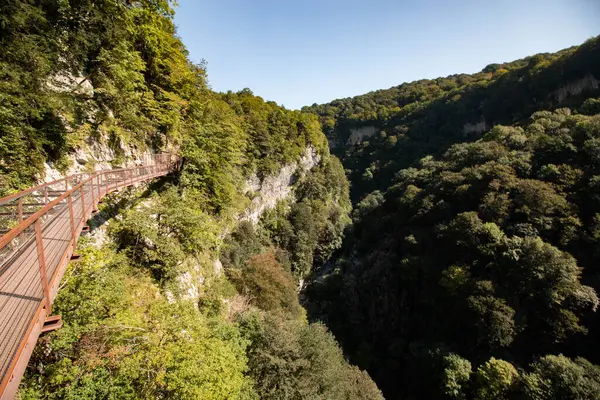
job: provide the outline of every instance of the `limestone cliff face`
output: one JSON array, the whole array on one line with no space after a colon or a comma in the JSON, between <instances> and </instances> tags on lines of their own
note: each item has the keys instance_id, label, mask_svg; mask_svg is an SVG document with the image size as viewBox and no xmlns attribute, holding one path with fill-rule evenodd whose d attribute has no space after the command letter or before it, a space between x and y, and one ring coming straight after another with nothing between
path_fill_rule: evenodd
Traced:
<instances>
[{"instance_id":1,"label":"limestone cliff face","mask_svg":"<svg viewBox=\"0 0 600 400\"><path fill-rule=\"evenodd\" d=\"M68 160L68 166L63 175L51 161L44 164L45 170L42 180L45 182L50 182L61 178L65 176L79 173L109 169L116 167L122 167L140 165L143 161L145 151L141 151L132 146L120 144L118 150L108 145L108 139L100 137L100 140L90 136L71 154L67 156Z\"/></svg>"},{"instance_id":2,"label":"limestone cliff face","mask_svg":"<svg viewBox=\"0 0 600 400\"><path fill-rule=\"evenodd\" d=\"M363 140L372 136L380 130L374 126L366 126L350 130L350 136L346 144L352 146L362 142Z\"/></svg>"},{"instance_id":3,"label":"limestone cliff face","mask_svg":"<svg viewBox=\"0 0 600 400\"><path fill-rule=\"evenodd\" d=\"M258 223L262 215L266 210L273 209L279 201L287 199L293 191L294 177L297 174L304 174L320 162L320 157L314 148L309 146L299 161L283 166L280 170L278 174L266 177L261 181L255 174L248 178L244 192L246 194L251 194L253 198L249 207L240 217L240 221L249 221L255 224Z\"/></svg>"},{"instance_id":4,"label":"limestone cliff face","mask_svg":"<svg viewBox=\"0 0 600 400\"><path fill-rule=\"evenodd\" d=\"M466 134L475 133L480 134L485 132L490 129L487 125L485 121L482 116L480 121L472 123L465 123L463 127L463 133Z\"/></svg>"},{"instance_id":5,"label":"limestone cliff face","mask_svg":"<svg viewBox=\"0 0 600 400\"><path fill-rule=\"evenodd\" d=\"M277 174L268 176L261 180L254 174L248 178L244 189L244 193L253 197L250 206L238 217L238 221L248 221L256 225L265 211L275 208L278 202L290 198L293 194L294 178L299 174L305 174L320 162L320 156L313 147L309 146L302 157L298 161L283 166ZM183 273L176 278L177 288L181 299L197 302L201 292L201 287L207 282L207 277L202 274L202 268L197 264L191 263L184 268L188 271ZM222 272L222 265L218 257L212 262L214 267L211 275L219 276ZM173 302L174 296L172 292L167 291L167 297ZM225 228L222 234L223 238L229 233L229 229ZM207 253L206 257L214 259L215 255Z\"/></svg>"},{"instance_id":6,"label":"limestone cliff face","mask_svg":"<svg viewBox=\"0 0 600 400\"><path fill-rule=\"evenodd\" d=\"M40 177L40 181L49 182L59 179L67 175L113 168L137 165L141 164L145 153L150 152L145 149L139 149L132 145L125 144L121 141L116 145L109 145L110 141L105 131L98 134L92 135L83 138L72 154L67 156L66 169L64 163L60 170L51 162L45 162L43 176ZM89 102L84 120L91 124L95 123L99 111L92 101L95 89L90 81L82 75L78 75L65 71L61 71L47 79L46 84L47 88L57 93L69 93L77 95L81 102ZM66 119L62 117L64 126L69 130L69 124ZM112 119L112 112L108 112Z\"/></svg>"},{"instance_id":7,"label":"limestone cliff face","mask_svg":"<svg viewBox=\"0 0 600 400\"><path fill-rule=\"evenodd\" d=\"M320 162L321 157L313 147L309 146L303 155L298 161L283 166L277 174L268 176L261 180L255 175L250 176L246 182L244 193L253 197L249 207L237 218L237 222L248 221L257 224L265 211L274 208L279 201L288 199L293 193L294 178L307 172ZM177 298L197 303L203 287L213 277L222 274L222 265L217 255L206 253L197 258L191 257L178 266L181 272L175 279L174 288L165 291L168 301L173 301ZM93 228L90 234L90 245L100 248L110 240L107 234L107 227L111 222L100 213L95 217L96 221L92 224ZM93 157L97 159L110 161L113 154L109 149L99 146L84 153L85 157ZM135 207L154 209L153 201L149 199L140 203ZM230 227L224 227L222 237L226 236L229 232ZM147 223L156 225L155 215ZM117 215L117 219L122 217Z\"/></svg>"},{"instance_id":8,"label":"limestone cliff face","mask_svg":"<svg viewBox=\"0 0 600 400\"><path fill-rule=\"evenodd\" d=\"M327 138L329 145L330 150L337 149L346 147L350 147L360 143L378 133L380 130L378 127L370 125L362 126L363 127L350 128L349 134L346 140L346 135L334 130L327 134Z\"/></svg>"},{"instance_id":9,"label":"limestone cliff face","mask_svg":"<svg viewBox=\"0 0 600 400\"><path fill-rule=\"evenodd\" d=\"M584 92L596 90L600 89L600 81L591 74L587 74L584 78L564 85L557 90L553 92L551 96L559 103L563 102L569 97L576 96Z\"/></svg>"}]
</instances>

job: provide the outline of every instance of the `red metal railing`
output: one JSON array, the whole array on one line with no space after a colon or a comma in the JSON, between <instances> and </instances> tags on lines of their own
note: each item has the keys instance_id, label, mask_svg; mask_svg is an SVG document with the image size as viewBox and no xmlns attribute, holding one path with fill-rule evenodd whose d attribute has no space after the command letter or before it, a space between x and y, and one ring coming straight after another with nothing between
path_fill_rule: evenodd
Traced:
<instances>
[{"instance_id":1,"label":"red metal railing","mask_svg":"<svg viewBox=\"0 0 600 400\"><path fill-rule=\"evenodd\" d=\"M50 311L66 266L72 255L79 236L88 218L96 209L98 203L103 196L115 190L168 173L178 167L179 159L173 154L146 155L143 165L134 167L79 174L41 185L0 199L0 271L0 395L2 399L13 398L34 346Z\"/></svg>"}]
</instances>

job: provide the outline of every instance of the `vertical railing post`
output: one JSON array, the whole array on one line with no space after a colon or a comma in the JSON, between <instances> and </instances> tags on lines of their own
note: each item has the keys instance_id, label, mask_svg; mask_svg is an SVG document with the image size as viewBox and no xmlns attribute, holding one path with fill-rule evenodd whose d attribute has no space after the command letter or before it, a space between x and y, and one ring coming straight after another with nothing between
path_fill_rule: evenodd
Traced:
<instances>
[{"instance_id":1,"label":"vertical railing post","mask_svg":"<svg viewBox=\"0 0 600 400\"><path fill-rule=\"evenodd\" d=\"M17 204L18 220L19 224L23 219L23 201L22 197L18 200Z\"/></svg>"},{"instance_id":2,"label":"vertical railing post","mask_svg":"<svg viewBox=\"0 0 600 400\"><path fill-rule=\"evenodd\" d=\"M103 174L100 172L98 175L98 180L99 194L100 192L98 201L100 201L101 197L104 195L103 190Z\"/></svg>"},{"instance_id":3,"label":"vertical railing post","mask_svg":"<svg viewBox=\"0 0 600 400\"><path fill-rule=\"evenodd\" d=\"M44 189L44 200L45 204L48 204L48 186L45 186Z\"/></svg>"},{"instance_id":4,"label":"vertical railing post","mask_svg":"<svg viewBox=\"0 0 600 400\"><path fill-rule=\"evenodd\" d=\"M80 188L81 201L82 209L82 218L81 223L84 224L86 219L85 216L85 208L84 190L84 186L83 184Z\"/></svg>"},{"instance_id":5,"label":"vertical railing post","mask_svg":"<svg viewBox=\"0 0 600 400\"><path fill-rule=\"evenodd\" d=\"M51 306L50 303L50 297L49 286L47 277L46 272L46 266L45 257L41 227L40 221L41 220L37 219L34 224L35 231L36 243L40 276L42 283L44 298L46 301L47 310L49 315Z\"/></svg>"},{"instance_id":6,"label":"vertical railing post","mask_svg":"<svg viewBox=\"0 0 600 400\"><path fill-rule=\"evenodd\" d=\"M94 204L94 197L93 192L94 194L93 187L93 178L91 178L89 179L90 187L90 206L92 211Z\"/></svg>"},{"instance_id":7,"label":"vertical railing post","mask_svg":"<svg viewBox=\"0 0 600 400\"><path fill-rule=\"evenodd\" d=\"M98 203L100 196L100 188L98 182L98 177L97 173L94 173L92 180L94 182L95 180L95 183L94 183L96 187L95 197L93 199L93 203L96 205Z\"/></svg>"},{"instance_id":8,"label":"vertical railing post","mask_svg":"<svg viewBox=\"0 0 600 400\"><path fill-rule=\"evenodd\" d=\"M67 197L69 213L70 224L71 234L71 239L73 242L73 246L75 246L76 242L76 238L74 214L73 207L72 194Z\"/></svg>"},{"instance_id":9,"label":"vertical railing post","mask_svg":"<svg viewBox=\"0 0 600 400\"><path fill-rule=\"evenodd\" d=\"M92 207L93 209L96 203L95 198L96 200L96 198L94 190L94 174L93 172L90 180L91 192L91 201Z\"/></svg>"}]
</instances>

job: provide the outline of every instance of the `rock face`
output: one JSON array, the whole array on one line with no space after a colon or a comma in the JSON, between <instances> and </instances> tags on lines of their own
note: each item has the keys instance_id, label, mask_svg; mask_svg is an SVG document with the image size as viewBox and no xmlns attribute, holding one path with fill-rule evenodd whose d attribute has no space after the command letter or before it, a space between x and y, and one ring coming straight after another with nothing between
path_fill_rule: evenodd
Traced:
<instances>
[{"instance_id":1,"label":"rock face","mask_svg":"<svg viewBox=\"0 0 600 400\"><path fill-rule=\"evenodd\" d=\"M88 136L78 148L71 154L67 156L68 163L64 176L52 162L46 162L44 175L40 181L49 182L62 178L67 175L113 168L118 157L124 161L119 166L140 165L144 152L120 142L118 149L108 145L109 141L107 135L100 132L100 136ZM72 93L92 100L94 93L94 88L89 80L82 75L75 75L67 71L61 71L50 77L46 82L47 88L58 93ZM97 110L90 110L87 116L87 122L94 122ZM69 130L69 124L64 120L65 127Z\"/></svg>"},{"instance_id":2,"label":"rock face","mask_svg":"<svg viewBox=\"0 0 600 400\"><path fill-rule=\"evenodd\" d=\"M287 198L291 193L295 173L304 173L310 170L320 161L320 157L314 148L309 146L304 154L299 161L283 166L277 175L269 176L265 178L261 181L256 175L251 176L246 182L245 193L254 195L250 206L240 218L241 221L251 221L254 225L258 223L262 215L266 210L274 208L278 202Z\"/></svg>"},{"instance_id":3,"label":"rock face","mask_svg":"<svg viewBox=\"0 0 600 400\"><path fill-rule=\"evenodd\" d=\"M198 288L204 284L205 278L200 276L195 282L190 272L185 272L178 276L177 279L180 287L183 291L182 299L187 300L192 300L196 302L199 298L200 292Z\"/></svg>"},{"instance_id":4,"label":"rock face","mask_svg":"<svg viewBox=\"0 0 600 400\"><path fill-rule=\"evenodd\" d=\"M560 88L551 94L559 104L561 103L569 97L578 95L586 91L598 90L600 86L600 81L590 74L587 74L585 77L577 81L569 83Z\"/></svg>"},{"instance_id":5,"label":"rock face","mask_svg":"<svg viewBox=\"0 0 600 400\"><path fill-rule=\"evenodd\" d=\"M238 221L249 221L256 225L265 211L275 207L278 201L287 199L293 191L294 176L299 173L304 174L320 162L320 157L314 148L309 146L299 161L283 166L278 174L266 177L261 181L255 174L249 177L243 191L254 196L248 209L239 217ZM190 272L183 272L177 278L177 284L180 294L179 299L193 301L196 306L201 290L206 281L207 277L202 275L202 270L199 265L187 265L186 269ZM216 276L220 276L224 267L218 258L212 262L212 273ZM175 301L176 296L168 290L166 295L170 302ZM227 235L228 231L223 231L223 237Z\"/></svg>"},{"instance_id":6,"label":"rock face","mask_svg":"<svg viewBox=\"0 0 600 400\"><path fill-rule=\"evenodd\" d=\"M485 121L482 116L482 118L479 122L471 123L466 123L463 127L463 133L466 134L475 133L480 134L485 132L489 129Z\"/></svg>"},{"instance_id":7,"label":"rock face","mask_svg":"<svg viewBox=\"0 0 600 400\"><path fill-rule=\"evenodd\" d=\"M66 93L68 92L80 95L84 95L90 97L92 97L94 93L94 88L90 81L85 77L81 75L76 76L66 71L62 71L50 77L46 83L46 86L51 90L61 93Z\"/></svg>"},{"instance_id":8,"label":"rock face","mask_svg":"<svg viewBox=\"0 0 600 400\"><path fill-rule=\"evenodd\" d=\"M113 168L115 160L118 156L117 152L107 144L107 140L102 139L99 141L89 136L82 146L76 149L74 153L68 155L69 165L64 175L60 172L52 162L46 162L44 165L45 168L43 182L50 182L61 178L65 176L85 172L96 171ZM119 166L130 166L142 164L143 153L132 147L121 144L119 153L124 156L123 161Z\"/></svg>"},{"instance_id":9,"label":"rock face","mask_svg":"<svg viewBox=\"0 0 600 400\"><path fill-rule=\"evenodd\" d=\"M361 142L366 138L373 136L374 134L378 132L378 128L374 126L366 126L350 130L351 134L346 144L352 146Z\"/></svg>"}]
</instances>

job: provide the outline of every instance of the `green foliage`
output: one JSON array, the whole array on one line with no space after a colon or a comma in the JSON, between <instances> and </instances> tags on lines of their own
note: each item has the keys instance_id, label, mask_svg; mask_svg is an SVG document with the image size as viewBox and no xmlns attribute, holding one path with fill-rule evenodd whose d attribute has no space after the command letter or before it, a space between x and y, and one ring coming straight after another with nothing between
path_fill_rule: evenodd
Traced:
<instances>
[{"instance_id":1,"label":"green foliage","mask_svg":"<svg viewBox=\"0 0 600 400\"><path fill-rule=\"evenodd\" d=\"M320 269L342 245L345 230L350 222L348 215L351 209L348 192L349 188L340 161L333 157L327 156L322 159L319 165L315 167L296 183L296 201L288 209L277 209L269 213L263 218L262 226L268 233L274 243L288 253L292 269L295 275L300 278L309 276L312 271Z\"/></svg>"},{"instance_id":2,"label":"green foliage","mask_svg":"<svg viewBox=\"0 0 600 400\"><path fill-rule=\"evenodd\" d=\"M450 398L460 399L465 397L464 393L465 385L469 380L471 372L471 363L468 361L455 354L451 354L444 356L443 361L445 367L442 388L444 394Z\"/></svg>"},{"instance_id":3,"label":"green foliage","mask_svg":"<svg viewBox=\"0 0 600 400\"><path fill-rule=\"evenodd\" d=\"M510 391L512 390L519 377L519 374L513 365L508 362L493 357L478 368L475 374L475 384L478 388L476 392L476 399L481 400L498 400L507 399Z\"/></svg>"},{"instance_id":4,"label":"green foliage","mask_svg":"<svg viewBox=\"0 0 600 400\"><path fill-rule=\"evenodd\" d=\"M241 322L241 327L244 337L251 342L248 352L250 374L256 382L256 389L261 399L326 399L330 400L341 399L383 399L379 391L367 374L347 364L340 349L332 335L320 324L307 324L293 320L287 320L281 317L269 314L248 314Z\"/></svg>"},{"instance_id":5,"label":"green foliage","mask_svg":"<svg viewBox=\"0 0 600 400\"><path fill-rule=\"evenodd\" d=\"M425 157L414 167L398 171L391 186L383 193L373 192L360 202L354 214L355 223L333 275L307 289L313 318L323 319L341 340L352 359L371 373L385 393L398 398L426 395L432 398L453 390L443 385L432 393L429 385L415 385L411 361L414 345L427 350L446 348L474 364L499 356L524 369L532 358L563 352L598 362L600 355L595 350L599 285L596 276L599 266L597 209L600 205L597 178L599 173L595 147L600 115L575 115L566 108L552 112L538 111L522 126L510 127L497 126L477 142L453 144L441 157ZM465 391L457 391L456 395L466 396L518 398L515 376L507 383L492 382L488 374L509 374L510 366L494 363L479 369ZM421 364L420 374L439 376L439 361ZM529 393L549 391L543 383L531 383ZM532 395L528 398L562 398L561 395ZM448 377L449 387L453 387L454 377Z\"/></svg>"},{"instance_id":6,"label":"green foliage","mask_svg":"<svg viewBox=\"0 0 600 400\"><path fill-rule=\"evenodd\" d=\"M246 91L220 94L208 90L204 63L193 65L175 31L173 1L82 0L61 2L10 0L0 6L0 190L0 196L43 178L44 161L67 172L70 153L90 141L103 142L116 151L111 165L116 168L127 160L124 144L141 152L145 149L181 151L183 169L173 178L154 185L141 197L128 190L108 199L101 218L114 217L107 229L112 243L99 249L80 245L84 260L70 270L54 307L66 320L64 329L43 337L20 393L22 398L199 399L256 399L269 393L284 393L289 380L297 380L288 397L363 399L382 398L376 386L366 373L348 364L332 336L321 325L307 325L297 295L298 278L325 264L341 246L350 208L348 183L340 162L331 156L316 115L286 109ZM261 178L277 172L285 164L297 163L309 148L320 160L319 166L298 178L296 198L289 212L274 213L271 224L266 221L257 229L242 223L223 247L222 257L228 279L213 272L224 236L248 202L242 192L246 178L255 173ZM229 319L256 307L277 314L251 335ZM287 359L278 352L278 346L293 348L295 354L280 375L256 361L259 351ZM274 336L281 325L290 334L271 350L269 341L251 342L249 338ZM250 300L237 309L234 303L239 299ZM87 160L86 169L94 169L94 160ZM249 354L255 357L250 371Z\"/></svg>"},{"instance_id":7,"label":"green foliage","mask_svg":"<svg viewBox=\"0 0 600 400\"><path fill-rule=\"evenodd\" d=\"M548 355L533 363L532 366L532 372L524 374L522 381L524 395L528 398L533 399L554 399L585 400L597 399L600 395L600 368L588 362L587 360L579 358L574 361L562 355L556 356Z\"/></svg>"},{"instance_id":8,"label":"green foliage","mask_svg":"<svg viewBox=\"0 0 600 400\"><path fill-rule=\"evenodd\" d=\"M193 94L188 88L205 87L204 70L189 66L183 45L174 35L173 12L169 1L151 3L143 1L126 2L118 0L67 2L37 2L10 0L0 10L2 20L0 68L3 83L0 87L0 154L3 179L0 184L4 190L29 185L42 174L44 160L57 161L69 153L78 142L75 138L91 126L96 138L106 136L108 141L125 141L144 147L153 145L158 148L170 140L177 141L181 136L182 121L185 116L186 96ZM94 91L81 90L84 83L93 85Z\"/></svg>"},{"instance_id":9,"label":"green foliage","mask_svg":"<svg viewBox=\"0 0 600 400\"><path fill-rule=\"evenodd\" d=\"M215 219L198 208L193 197L185 195L180 195L175 187L171 187L160 195L156 194L145 200L145 204L141 204L124 212L122 216L115 223L111 225L109 231L119 245L120 249L137 263L153 271L155 279L166 280L171 279L179 272L178 268L184 261L216 248L220 242L218 238L219 227Z\"/></svg>"},{"instance_id":10,"label":"green foliage","mask_svg":"<svg viewBox=\"0 0 600 400\"><path fill-rule=\"evenodd\" d=\"M252 386L245 376L246 366L245 350L248 343L234 326L222 321L209 321L188 303L169 304L146 275L134 271L123 254L116 253L106 247L100 250L88 246L83 251L83 260L72 267L55 304L55 310L65 318L65 327L43 338L30 363L38 369L30 379L25 379L21 398L57 398L66 399L95 398L134 399L171 398L194 399L198 398L217 399L244 398Z\"/></svg>"},{"instance_id":11,"label":"green foliage","mask_svg":"<svg viewBox=\"0 0 600 400\"><path fill-rule=\"evenodd\" d=\"M230 106L241 119L240 128L251 137L246 153L249 160L248 168L256 170L262 176L275 173L279 165L297 160L306 150L307 145L311 145L321 153L327 148L327 142L314 115L295 111L289 111L278 106L273 102L266 102L261 98L254 95L247 89L237 93L229 92L223 94L219 97Z\"/></svg>"},{"instance_id":12,"label":"green foliage","mask_svg":"<svg viewBox=\"0 0 600 400\"><path fill-rule=\"evenodd\" d=\"M226 241L226 245L221 253L221 260L225 267L243 271L250 257L263 252L268 248L274 248L277 260L285 269L290 269L296 279L308 278L312 273L321 269L341 246L346 228L350 222L348 215L351 207L349 201L348 186L340 161L330 156L324 156L320 163L304 174L298 177L298 181L294 184L295 202L280 202L275 209L267 210L256 228L249 222L242 222Z\"/></svg>"},{"instance_id":13,"label":"green foliage","mask_svg":"<svg viewBox=\"0 0 600 400\"><path fill-rule=\"evenodd\" d=\"M588 115L597 114L598 88L590 78L600 76L600 39L596 36L580 46L566 49L554 54L540 54L505 64L491 64L475 75L459 74L437 79L424 79L355 97L335 100L327 104L315 105L302 109L317 114L327 136L335 147L334 152L341 157L352 181L352 198L356 203L373 190L386 190L398 169L414 166L421 158L430 155L440 156L453 144L480 139L487 130L499 124L511 125L524 120L536 111L562 107L579 108ZM374 128L375 134L356 146L349 145L352 132L364 127ZM577 85L583 90L571 91L568 85Z\"/></svg>"},{"instance_id":14,"label":"green foliage","mask_svg":"<svg viewBox=\"0 0 600 400\"><path fill-rule=\"evenodd\" d=\"M296 287L293 277L290 272L284 269L276 260L272 250L265 253L256 255L250 258L247 262L241 269L229 269L228 273L233 283L238 287L238 291L248 296L253 304L263 310L276 312L283 311L297 317L301 315L303 311L298 303Z\"/></svg>"},{"instance_id":15,"label":"green foliage","mask_svg":"<svg viewBox=\"0 0 600 400\"><path fill-rule=\"evenodd\" d=\"M182 183L186 189L196 192L204 207L219 212L240 202L239 191L243 184L243 177L250 172L256 172L261 177L275 173L283 165L297 161L306 152L307 146L311 146L322 154L326 154L326 140L320 129L317 119L311 115L283 109L272 102L266 102L246 91L236 93L229 92L221 95L212 94L206 95L204 99L192 101L188 110L189 120L189 134L184 141L183 154L185 161L182 176Z\"/></svg>"},{"instance_id":16,"label":"green foliage","mask_svg":"<svg viewBox=\"0 0 600 400\"><path fill-rule=\"evenodd\" d=\"M190 123L191 134L184 142L182 151L185 161L181 179L183 185L193 191L201 202L200 206L209 207L216 211L221 211L222 207L231 205L239 196L238 192L242 179L240 167L245 163L242 159L247 142L247 136L241 127L241 123L230 107L221 100L214 100L201 104L194 103L191 111L192 119Z\"/></svg>"}]
</instances>

